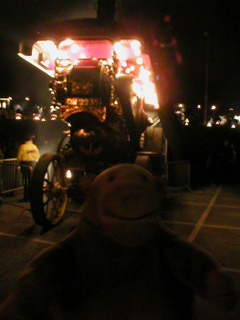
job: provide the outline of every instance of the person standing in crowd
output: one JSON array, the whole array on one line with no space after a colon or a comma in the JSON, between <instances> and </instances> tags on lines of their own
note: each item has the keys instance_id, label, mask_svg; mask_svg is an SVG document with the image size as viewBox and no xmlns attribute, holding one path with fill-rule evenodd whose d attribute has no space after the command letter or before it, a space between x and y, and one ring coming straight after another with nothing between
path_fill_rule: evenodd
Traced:
<instances>
[{"instance_id":1,"label":"person standing in crowd","mask_svg":"<svg viewBox=\"0 0 240 320\"><path fill-rule=\"evenodd\" d=\"M1 148L1 144L0 146L0 160L4 159L4 154Z\"/></svg>"},{"instance_id":2,"label":"person standing in crowd","mask_svg":"<svg viewBox=\"0 0 240 320\"><path fill-rule=\"evenodd\" d=\"M5 158L6 148L6 141L4 136L0 136L0 160L1 160Z\"/></svg>"},{"instance_id":3,"label":"person standing in crowd","mask_svg":"<svg viewBox=\"0 0 240 320\"><path fill-rule=\"evenodd\" d=\"M24 201L28 201L29 191L29 185L31 177L32 170L36 164L36 163L40 157L40 154L38 148L33 142L33 140L34 136L30 135L28 135L24 140L25 142L21 145L20 145L17 156L17 162L21 165L21 169L23 177L24 191Z\"/></svg>"}]
</instances>

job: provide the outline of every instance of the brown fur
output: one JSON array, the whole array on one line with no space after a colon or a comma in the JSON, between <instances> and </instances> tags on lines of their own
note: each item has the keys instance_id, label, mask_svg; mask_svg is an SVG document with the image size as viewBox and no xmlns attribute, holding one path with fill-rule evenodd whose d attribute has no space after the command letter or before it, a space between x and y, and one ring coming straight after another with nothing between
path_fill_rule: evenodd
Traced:
<instances>
[{"instance_id":1,"label":"brown fur","mask_svg":"<svg viewBox=\"0 0 240 320\"><path fill-rule=\"evenodd\" d=\"M88 320L95 319L101 320L118 319L169 319L191 319L194 293L198 293L219 308L229 309L235 305L235 293L230 281L224 274L219 271L218 266L214 259L200 249L181 240L162 226L158 220L158 205L159 195L154 179L149 172L135 165L116 165L99 175L94 182L89 198L83 208L83 217L75 231L63 241L39 254L27 267L18 281L15 290L0 308L0 320L32 319L84 319Z\"/></svg>"}]
</instances>

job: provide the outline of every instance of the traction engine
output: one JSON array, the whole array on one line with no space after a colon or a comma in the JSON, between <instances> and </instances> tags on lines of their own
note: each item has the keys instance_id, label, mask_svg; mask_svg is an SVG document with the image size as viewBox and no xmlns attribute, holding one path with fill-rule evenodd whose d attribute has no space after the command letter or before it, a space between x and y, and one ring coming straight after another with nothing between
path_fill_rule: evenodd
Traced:
<instances>
[{"instance_id":1,"label":"traction engine","mask_svg":"<svg viewBox=\"0 0 240 320\"><path fill-rule=\"evenodd\" d=\"M37 224L42 225L54 225L60 221L64 213L68 196L77 201L84 201L92 182L101 171L115 164L125 162L141 164L148 169L151 165L154 157L162 157L162 128L158 128L159 120L157 114L158 102L149 55L142 53L142 46L140 40L133 38L122 38L115 41L106 37L90 37L61 39L57 44L51 40L38 40L32 47L31 56L20 53L21 56L51 76L50 89L52 96L51 111L69 124L69 130L64 132L57 147L56 153L49 153L42 155L33 172L30 201L32 214Z\"/></svg>"}]
</instances>

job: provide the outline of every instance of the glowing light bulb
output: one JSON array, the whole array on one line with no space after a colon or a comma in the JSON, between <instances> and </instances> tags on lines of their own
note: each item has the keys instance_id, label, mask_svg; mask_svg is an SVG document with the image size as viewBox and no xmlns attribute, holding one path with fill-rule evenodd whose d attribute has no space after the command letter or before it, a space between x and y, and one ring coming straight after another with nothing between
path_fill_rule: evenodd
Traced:
<instances>
[{"instance_id":1,"label":"glowing light bulb","mask_svg":"<svg viewBox=\"0 0 240 320\"><path fill-rule=\"evenodd\" d=\"M70 170L67 170L66 175L66 176L69 180L70 178L71 180L72 174Z\"/></svg>"},{"instance_id":2,"label":"glowing light bulb","mask_svg":"<svg viewBox=\"0 0 240 320\"><path fill-rule=\"evenodd\" d=\"M142 65L143 63L143 61L142 57L138 57L136 60L136 62L138 65Z\"/></svg>"},{"instance_id":3,"label":"glowing light bulb","mask_svg":"<svg viewBox=\"0 0 240 320\"><path fill-rule=\"evenodd\" d=\"M74 44L74 41L70 39L65 39L67 40L63 40L59 45L59 49L63 48L65 46L70 46Z\"/></svg>"},{"instance_id":4,"label":"glowing light bulb","mask_svg":"<svg viewBox=\"0 0 240 320\"><path fill-rule=\"evenodd\" d=\"M135 40L131 41L130 45L133 50L139 50L141 46L141 44L138 40Z\"/></svg>"},{"instance_id":5,"label":"glowing light bulb","mask_svg":"<svg viewBox=\"0 0 240 320\"><path fill-rule=\"evenodd\" d=\"M77 53L78 53L80 48L79 47L76 43L73 43L70 48L72 53L76 54Z\"/></svg>"},{"instance_id":6,"label":"glowing light bulb","mask_svg":"<svg viewBox=\"0 0 240 320\"><path fill-rule=\"evenodd\" d=\"M86 59L86 55L83 53L82 52L79 56L79 59Z\"/></svg>"},{"instance_id":7,"label":"glowing light bulb","mask_svg":"<svg viewBox=\"0 0 240 320\"><path fill-rule=\"evenodd\" d=\"M116 52L117 58L121 61L125 61L126 59L126 53L124 48L120 42L116 42L114 45L114 49Z\"/></svg>"}]
</instances>

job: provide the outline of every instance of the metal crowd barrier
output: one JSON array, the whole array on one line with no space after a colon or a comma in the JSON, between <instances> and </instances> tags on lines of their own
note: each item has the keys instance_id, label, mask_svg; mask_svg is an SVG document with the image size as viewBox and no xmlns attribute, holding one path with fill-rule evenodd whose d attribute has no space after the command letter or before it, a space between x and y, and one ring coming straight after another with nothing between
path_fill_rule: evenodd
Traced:
<instances>
[{"instance_id":1,"label":"metal crowd barrier","mask_svg":"<svg viewBox=\"0 0 240 320\"><path fill-rule=\"evenodd\" d=\"M21 167L30 167L30 171L31 170L33 169L29 166L27 165L19 165L16 158L11 158L13 159L6 159L0 160L0 194L4 194L18 190L23 188L24 180L23 174L21 170Z\"/></svg>"}]
</instances>

